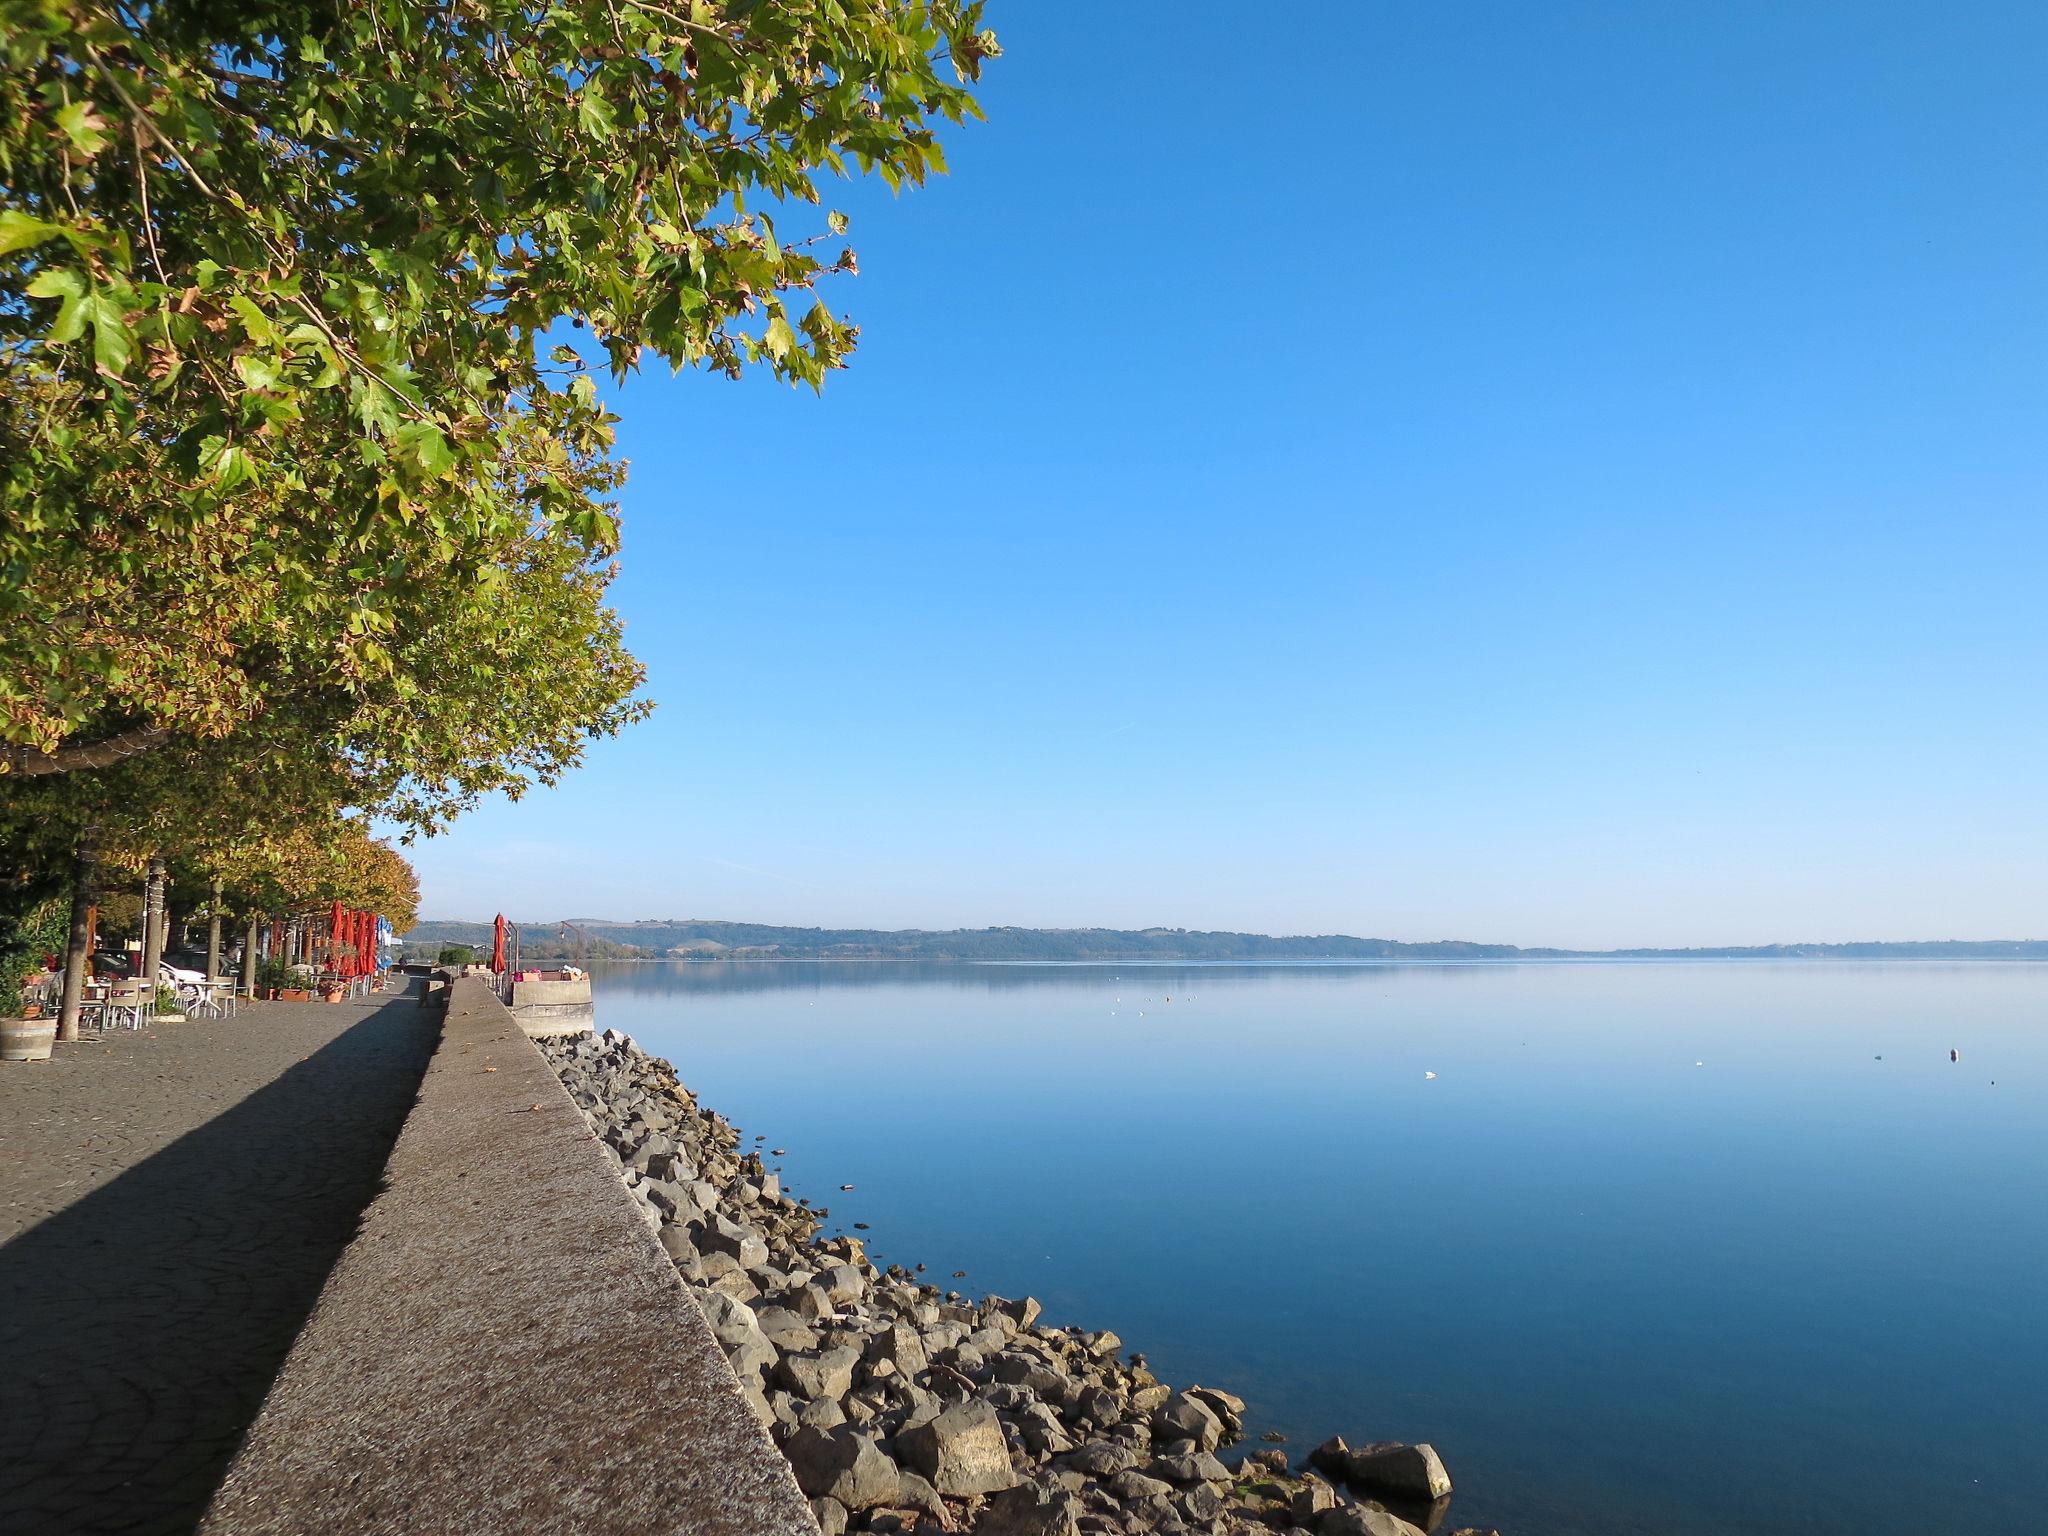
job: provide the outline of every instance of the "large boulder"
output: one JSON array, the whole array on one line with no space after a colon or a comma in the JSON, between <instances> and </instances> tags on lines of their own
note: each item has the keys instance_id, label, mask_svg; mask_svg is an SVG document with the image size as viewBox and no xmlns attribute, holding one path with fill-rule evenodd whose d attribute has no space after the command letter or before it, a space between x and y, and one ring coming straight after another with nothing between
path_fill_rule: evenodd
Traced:
<instances>
[{"instance_id":1,"label":"large boulder","mask_svg":"<svg viewBox=\"0 0 2048 1536\"><path fill-rule=\"evenodd\" d=\"M978 1399L967 1399L922 1424L903 1429L896 1437L896 1449L905 1464L928 1479L941 1494L962 1497L1013 1488L1017 1480L995 1409Z\"/></svg>"},{"instance_id":2,"label":"large boulder","mask_svg":"<svg viewBox=\"0 0 2048 1536\"><path fill-rule=\"evenodd\" d=\"M1436 1452L1429 1444L1410 1445L1388 1442L1352 1449L1345 1461L1344 1474L1356 1486L1428 1502L1448 1495L1452 1490L1451 1480Z\"/></svg>"},{"instance_id":3,"label":"large boulder","mask_svg":"<svg viewBox=\"0 0 2048 1536\"><path fill-rule=\"evenodd\" d=\"M852 1512L874 1508L894 1500L899 1490L899 1471L871 1436L846 1428L831 1430L808 1426L797 1429L782 1444L801 1491L814 1500L830 1498Z\"/></svg>"}]
</instances>

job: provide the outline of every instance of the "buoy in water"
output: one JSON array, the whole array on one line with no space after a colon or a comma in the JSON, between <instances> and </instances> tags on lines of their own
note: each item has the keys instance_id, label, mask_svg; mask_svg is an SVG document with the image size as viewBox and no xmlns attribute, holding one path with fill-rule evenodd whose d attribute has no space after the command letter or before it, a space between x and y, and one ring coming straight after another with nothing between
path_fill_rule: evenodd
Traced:
<instances>
[{"instance_id":1,"label":"buoy in water","mask_svg":"<svg viewBox=\"0 0 2048 1536\"><path fill-rule=\"evenodd\" d=\"M1952 1063L1960 1061L1959 1050L1952 1048L1950 1052L1950 1058Z\"/></svg>"}]
</instances>

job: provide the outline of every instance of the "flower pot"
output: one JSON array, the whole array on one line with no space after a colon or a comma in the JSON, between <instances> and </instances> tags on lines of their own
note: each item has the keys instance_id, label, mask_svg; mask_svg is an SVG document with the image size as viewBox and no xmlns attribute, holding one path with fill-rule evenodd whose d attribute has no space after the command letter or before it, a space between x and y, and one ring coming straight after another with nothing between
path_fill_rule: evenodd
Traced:
<instances>
[{"instance_id":1,"label":"flower pot","mask_svg":"<svg viewBox=\"0 0 2048 1536\"><path fill-rule=\"evenodd\" d=\"M330 984L322 987L321 994L323 1002L331 1004L336 1004L342 1001L344 996L344 989L341 985Z\"/></svg>"},{"instance_id":2,"label":"flower pot","mask_svg":"<svg viewBox=\"0 0 2048 1536\"><path fill-rule=\"evenodd\" d=\"M264 1000L277 1000L279 996L279 989L274 987L267 987L260 990Z\"/></svg>"},{"instance_id":3,"label":"flower pot","mask_svg":"<svg viewBox=\"0 0 2048 1536\"><path fill-rule=\"evenodd\" d=\"M304 988L279 988L278 993L278 1000L290 1002L303 1002L310 1001L312 997L311 990Z\"/></svg>"},{"instance_id":4,"label":"flower pot","mask_svg":"<svg viewBox=\"0 0 2048 1536\"><path fill-rule=\"evenodd\" d=\"M52 1056L57 1024L56 1019L0 1019L0 1060L21 1061L47 1060Z\"/></svg>"}]
</instances>

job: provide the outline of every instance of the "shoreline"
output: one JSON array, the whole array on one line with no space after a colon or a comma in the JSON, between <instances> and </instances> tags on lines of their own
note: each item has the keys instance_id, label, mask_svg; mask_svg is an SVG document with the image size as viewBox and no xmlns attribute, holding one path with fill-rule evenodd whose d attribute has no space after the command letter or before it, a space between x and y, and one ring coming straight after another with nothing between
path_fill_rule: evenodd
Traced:
<instances>
[{"instance_id":1,"label":"shoreline","mask_svg":"<svg viewBox=\"0 0 2048 1536\"><path fill-rule=\"evenodd\" d=\"M875 1266L858 1236L819 1236L826 1209L786 1195L758 1147L743 1151L740 1129L697 1102L668 1063L613 1031L535 1040L579 1108L717 1337L750 1409L783 1450L824 1532L975 1532L990 1536L1185 1536L1285 1532L1308 1536L1488 1536L1449 1524L1451 1482L1432 1448L1380 1442L1354 1448L1333 1437L1297 1461L1276 1445L1255 1446L1229 1464L1217 1453L1242 1443L1244 1402L1222 1388L1163 1384L1115 1332L1045 1325L1034 1298L968 1297L901 1265Z\"/></svg>"}]
</instances>

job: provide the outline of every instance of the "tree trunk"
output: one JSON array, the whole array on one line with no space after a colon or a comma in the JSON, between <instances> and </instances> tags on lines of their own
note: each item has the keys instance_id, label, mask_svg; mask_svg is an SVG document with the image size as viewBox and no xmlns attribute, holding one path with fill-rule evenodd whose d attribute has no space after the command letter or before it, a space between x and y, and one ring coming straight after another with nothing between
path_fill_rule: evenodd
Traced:
<instances>
[{"instance_id":1,"label":"tree trunk","mask_svg":"<svg viewBox=\"0 0 2048 1536\"><path fill-rule=\"evenodd\" d=\"M141 884L141 954L135 955L135 975L156 984L156 964L162 956L162 916L164 912L164 862L153 857Z\"/></svg>"},{"instance_id":2,"label":"tree trunk","mask_svg":"<svg viewBox=\"0 0 2048 1536\"><path fill-rule=\"evenodd\" d=\"M96 851L92 834L87 832L75 851L72 898L66 947L57 1039L76 1042L87 973L94 914L93 876L96 860Z\"/></svg>"},{"instance_id":3,"label":"tree trunk","mask_svg":"<svg viewBox=\"0 0 2048 1536\"><path fill-rule=\"evenodd\" d=\"M218 877L212 881L210 894L207 963L207 978L209 982L220 980L221 955L223 934L221 905L223 882Z\"/></svg>"},{"instance_id":4,"label":"tree trunk","mask_svg":"<svg viewBox=\"0 0 2048 1536\"><path fill-rule=\"evenodd\" d=\"M252 912L247 916L242 967L242 988L244 995L253 998L256 992L257 961L260 915Z\"/></svg>"},{"instance_id":5,"label":"tree trunk","mask_svg":"<svg viewBox=\"0 0 2048 1536\"><path fill-rule=\"evenodd\" d=\"M159 858L149 860L145 892L142 962L139 974L149 985L154 986L162 953L165 873L163 861Z\"/></svg>"}]
</instances>

